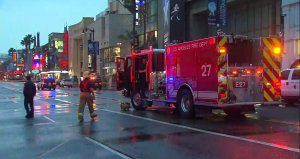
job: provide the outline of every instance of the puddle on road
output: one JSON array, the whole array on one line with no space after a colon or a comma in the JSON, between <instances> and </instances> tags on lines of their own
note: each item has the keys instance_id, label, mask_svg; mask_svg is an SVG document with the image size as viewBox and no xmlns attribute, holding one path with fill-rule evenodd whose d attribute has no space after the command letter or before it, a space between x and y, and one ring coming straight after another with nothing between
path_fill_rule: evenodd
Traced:
<instances>
[{"instance_id":1,"label":"puddle on road","mask_svg":"<svg viewBox=\"0 0 300 159\"><path fill-rule=\"evenodd\" d=\"M64 113L68 113L71 112L71 111L70 107L73 105L69 104L58 104L60 105L54 104L46 104L44 105L38 106L34 106L35 110L35 114L40 115L46 115L51 113L52 114Z\"/></svg>"},{"instance_id":2,"label":"puddle on road","mask_svg":"<svg viewBox=\"0 0 300 159\"><path fill-rule=\"evenodd\" d=\"M171 132L173 133L150 134L142 133L134 135L123 137L107 140L102 141L105 143L115 144L119 144L134 143L139 142L152 141L164 139L169 139L174 138L181 137L185 136L186 137L199 134L203 134L202 133L196 132Z\"/></svg>"}]
</instances>

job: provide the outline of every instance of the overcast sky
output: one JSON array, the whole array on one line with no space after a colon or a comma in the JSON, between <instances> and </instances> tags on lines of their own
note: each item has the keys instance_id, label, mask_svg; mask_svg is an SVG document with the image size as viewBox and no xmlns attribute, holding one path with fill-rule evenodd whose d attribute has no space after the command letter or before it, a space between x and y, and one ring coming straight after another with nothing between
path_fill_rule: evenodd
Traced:
<instances>
[{"instance_id":1,"label":"overcast sky","mask_svg":"<svg viewBox=\"0 0 300 159\"><path fill-rule=\"evenodd\" d=\"M0 0L0 53L4 53L7 54L9 48L21 49L25 47L20 44L20 43L23 38L28 34L36 35L37 32L40 32L41 45L47 44L48 39L48 35L52 32L63 32L65 24L71 25L75 24L81 21L83 17L94 17L99 13L103 11L107 8L107 0Z\"/></svg>"}]
</instances>

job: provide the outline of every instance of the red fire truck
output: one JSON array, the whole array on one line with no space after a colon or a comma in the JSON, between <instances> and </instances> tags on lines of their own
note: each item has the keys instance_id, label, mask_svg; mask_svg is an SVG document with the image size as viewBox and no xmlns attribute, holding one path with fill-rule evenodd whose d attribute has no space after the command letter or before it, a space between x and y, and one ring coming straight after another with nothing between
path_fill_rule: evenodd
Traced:
<instances>
[{"instance_id":1,"label":"red fire truck","mask_svg":"<svg viewBox=\"0 0 300 159\"><path fill-rule=\"evenodd\" d=\"M222 109L229 115L236 115L248 112L255 112L254 104L280 104L280 86L281 54L282 43L279 38L273 37L250 39L244 36L230 35L231 36L212 37L193 41L170 45L163 50L159 49L144 50L139 53L132 53L129 57L117 59L117 84L118 88L125 88L129 90L133 107L137 110L143 110L152 105L163 102L166 105L174 104L180 115L190 117L194 115L196 107L212 109ZM146 65L145 80L141 80L142 73L141 72L142 65ZM146 58L146 64L141 63ZM145 82L146 88L142 87Z\"/></svg>"}]
</instances>

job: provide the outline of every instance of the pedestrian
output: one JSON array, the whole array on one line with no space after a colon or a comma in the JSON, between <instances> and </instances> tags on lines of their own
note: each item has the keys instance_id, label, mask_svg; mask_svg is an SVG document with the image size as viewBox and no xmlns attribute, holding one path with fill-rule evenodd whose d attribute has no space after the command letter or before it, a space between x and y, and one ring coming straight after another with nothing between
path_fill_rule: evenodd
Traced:
<instances>
[{"instance_id":1,"label":"pedestrian","mask_svg":"<svg viewBox=\"0 0 300 159\"><path fill-rule=\"evenodd\" d=\"M93 88L93 84L91 80L90 79L88 70L83 73L83 79L80 83L80 92L81 90L80 97L80 102L78 110L78 118L80 122L83 122L83 117L84 109L87 102L89 110L89 111L91 119L94 120L97 116L97 115L94 110L93 106L95 98L95 96Z\"/></svg>"},{"instance_id":2,"label":"pedestrian","mask_svg":"<svg viewBox=\"0 0 300 159\"><path fill-rule=\"evenodd\" d=\"M31 78L29 74L28 76L26 76L27 81L24 85L23 91L24 99L24 105L26 112L26 114L25 118L34 118L34 105L33 101L34 97L36 94L36 88L35 84L31 81ZM29 106L30 104L30 110L29 108L28 104Z\"/></svg>"}]
</instances>

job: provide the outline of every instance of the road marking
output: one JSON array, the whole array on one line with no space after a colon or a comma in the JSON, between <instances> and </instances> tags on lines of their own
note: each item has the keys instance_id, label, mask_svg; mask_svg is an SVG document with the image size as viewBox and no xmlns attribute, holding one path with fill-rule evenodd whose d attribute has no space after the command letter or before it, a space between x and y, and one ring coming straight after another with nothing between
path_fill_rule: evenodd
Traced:
<instances>
[{"instance_id":1,"label":"road marking","mask_svg":"<svg viewBox=\"0 0 300 159\"><path fill-rule=\"evenodd\" d=\"M54 147L48 151L47 151L39 156L38 158L41 158L46 155L60 147L70 141L71 140L66 140L68 141L63 142L60 144Z\"/></svg>"},{"instance_id":2,"label":"road marking","mask_svg":"<svg viewBox=\"0 0 300 159\"><path fill-rule=\"evenodd\" d=\"M95 144L102 147L103 148L113 153L114 154L119 156L125 159L132 159L132 158L125 155L107 146L89 137L86 137L84 138Z\"/></svg>"},{"instance_id":3,"label":"road marking","mask_svg":"<svg viewBox=\"0 0 300 159\"><path fill-rule=\"evenodd\" d=\"M255 143L263 145L269 146L286 150L300 153L300 149L284 146L279 145L271 143L261 141L250 139L240 137L224 134L219 133L205 130L201 129L194 128L186 126L174 124L157 120L152 119L138 116L133 115L115 111L110 110L103 108L105 109L101 109L101 110L113 113L115 113L131 117L137 118L154 122L167 125L181 128L191 130L214 135L230 138L239 140L244 141ZM287 124L291 124L292 123L287 123L276 121L268 121L270 122L274 122ZM74 104L76 103L69 102L64 100L56 99L67 103ZM263 121L267 121L269 120L265 120Z\"/></svg>"},{"instance_id":4,"label":"road marking","mask_svg":"<svg viewBox=\"0 0 300 159\"><path fill-rule=\"evenodd\" d=\"M272 122L285 124L292 125L300 126L300 122L296 122L282 121L274 119L269 119L271 120L264 120L267 121Z\"/></svg>"},{"instance_id":5,"label":"road marking","mask_svg":"<svg viewBox=\"0 0 300 159\"><path fill-rule=\"evenodd\" d=\"M55 123L55 121L50 118L46 116L43 116L43 117L52 122Z\"/></svg>"},{"instance_id":6,"label":"road marking","mask_svg":"<svg viewBox=\"0 0 300 159\"><path fill-rule=\"evenodd\" d=\"M56 98L55 100L63 102L70 104L75 104L66 100L58 99Z\"/></svg>"},{"instance_id":7,"label":"road marking","mask_svg":"<svg viewBox=\"0 0 300 159\"><path fill-rule=\"evenodd\" d=\"M157 120L143 117L133 115L120 112L110 110L106 109L101 109L104 111L109 112L126 116L140 119L145 120L162 124L175 127L191 130L203 133L205 133L218 136L234 139L244 141L258 144L268 146L277 148L294 152L300 153L300 149L296 148L289 147L275 144L261 141L239 137L225 134L214 132L201 129L191 127L180 125L170 123Z\"/></svg>"}]
</instances>

